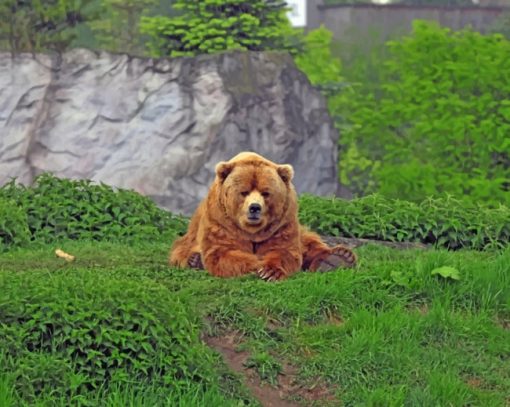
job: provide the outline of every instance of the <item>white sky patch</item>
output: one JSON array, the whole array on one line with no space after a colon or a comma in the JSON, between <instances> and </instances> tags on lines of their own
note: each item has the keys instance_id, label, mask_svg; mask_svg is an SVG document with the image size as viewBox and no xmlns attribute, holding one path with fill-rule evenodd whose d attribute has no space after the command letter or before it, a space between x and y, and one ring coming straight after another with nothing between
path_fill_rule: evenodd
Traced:
<instances>
[{"instance_id":1,"label":"white sky patch","mask_svg":"<svg viewBox=\"0 0 510 407\"><path fill-rule=\"evenodd\" d=\"M293 27L306 27L306 18L307 0L286 0L288 7L292 9L288 12L288 17Z\"/></svg>"}]
</instances>

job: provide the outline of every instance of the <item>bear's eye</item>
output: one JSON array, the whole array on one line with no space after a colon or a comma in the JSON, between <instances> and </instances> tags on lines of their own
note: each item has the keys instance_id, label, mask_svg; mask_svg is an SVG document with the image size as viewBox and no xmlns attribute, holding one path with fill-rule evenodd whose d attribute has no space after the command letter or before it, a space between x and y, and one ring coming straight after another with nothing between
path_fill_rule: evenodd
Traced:
<instances>
[{"instance_id":1,"label":"bear's eye","mask_svg":"<svg viewBox=\"0 0 510 407\"><path fill-rule=\"evenodd\" d=\"M245 197L249 195L249 191L243 191L242 193L241 191L241 196Z\"/></svg>"},{"instance_id":2,"label":"bear's eye","mask_svg":"<svg viewBox=\"0 0 510 407\"><path fill-rule=\"evenodd\" d=\"M270 193L266 191L264 193L263 191L261 195L265 198L268 198L270 195Z\"/></svg>"}]
</instances>

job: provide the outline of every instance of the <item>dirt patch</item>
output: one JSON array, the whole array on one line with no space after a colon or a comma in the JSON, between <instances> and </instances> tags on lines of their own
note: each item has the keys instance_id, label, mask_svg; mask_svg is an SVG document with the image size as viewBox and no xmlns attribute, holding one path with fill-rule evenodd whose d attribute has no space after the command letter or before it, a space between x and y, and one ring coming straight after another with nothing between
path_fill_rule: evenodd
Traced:
<instances>
[{"instance_id":1,"label":"dirt patch","mask_svg":"<svg viewBox=\"0 0 510 407\"><path fill-rule=\"evenodd\" d=\"M473 377L466 380L467 385L471 387L472 388L478 389L482 387L483 383L481 379Z\"/></svg>"},{"instance_id":2,"label":"dirt patch","mask_svg":"<svg viewBox=\"0 0 510 407\"><path fill-rule=\"evenodd\" d=\"M241 337L235 333L229 333L221 336L211 337L210 336L203 338L207 345L214 349L222 355L227 366L233 371L242 375L245 383L255 398L260 402L263 407L301 407L304 405L309 406L312 402L320 401L324 404L330 403L336 399L331 390L319 379L312 383L306 385L298 381L296 368L286 363L282 363L282 372L278 376L278 386L272 386L261 381L256 371L244 365L250 356L249 352L237 350L241 342Z\"/></svg>"},{"instance_id":3,"label":"dirt patch","mask_svg":"<svg viewBox=\"0 0 510 407\"><path fill-rule=\"evenodd\" d=\"M423 316L428 315L429 311L429 307L427 303L422 303L418 308L418 312Z\"/></svg>"},{"instance_id":4,"label":"dirt patch","mask_svg":"<svg viewBox=\"0 0 510 407\"><path fill-rule=\"evenodd\" d=\"M336 326L340 326L344 324L344 320L343 319L340 315L333 313L329 313L328 316L328 324L331 325Z\"/></svg>"},{"instance_id":5,"label":"dirt patch","mask_svg":"<svg viewBox=\"0 0 510 407\"><path fill-rule=\"evenodd\" d=\"M429 314L429 305L426 303L420 303L418 304L410 304L406 306L406 309L411 313L417 313L421 316L425 316Z\"/></svg>"},{"instance_id":6,"label":"dirt patch","mask_svg":"<svg viewBox=\"0 0 510 407\"><path fill-rule=\"evenodd\" d=\"M498 321L501 327L506 330L510 330L510 319L506 319L500 318Z\"/></svg>"},{"instance_id":7,"label":"dirt patch","mask_svg":"<svg viewBox=\"0 0 510 407\"><path fill-rule=\"evenodd\" d=\"M311 402L321 401L321 405L338 405L338 402L331 389L319 378L305 386L297 381L297 368L287 364L283 366L284 374L279 377L279 387L287 394L297 397L302 401L304 405L309 406Z\"/></svg>"}]
</instances>

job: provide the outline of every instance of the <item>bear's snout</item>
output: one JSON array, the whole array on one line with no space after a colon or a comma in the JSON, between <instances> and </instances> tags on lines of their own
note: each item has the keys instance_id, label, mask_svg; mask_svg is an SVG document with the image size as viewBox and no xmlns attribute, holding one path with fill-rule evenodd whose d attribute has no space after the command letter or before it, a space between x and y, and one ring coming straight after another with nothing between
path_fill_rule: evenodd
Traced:
<instances>
[{"instance_id":1,"label":"bear's snout","mask_svg":"<svg viewBox=\"0 0 510 407\"><path fill-rule=\"evenodd\" d=\"M264 214L264 202L261 194L257 190L253 190L246 199L243 206L243 215L250 226L260 225Z\"/></svg>"},{"instance_id":2,"label":"bear's snout","mask_svg":"<svg viewBox=\"0 0 510 407\"><path fill-rule=\"evenodd\" d=\"M261 206L259 203L253 203L249 205L249 211L250 215L259 215L261 211L262 207Z\"/></svg>"},{"instance_id":3,"label":"bear's snout","mask_svg":"<svg viewBox=\"0 0 510 407\"><path fill-rule=\"evenodd\" d=\"M254 203L249 204L248 209L247 217L249 221L259 221L261 217L262 207L259 203L256 202Z\"/></svg>"}]
</instances>

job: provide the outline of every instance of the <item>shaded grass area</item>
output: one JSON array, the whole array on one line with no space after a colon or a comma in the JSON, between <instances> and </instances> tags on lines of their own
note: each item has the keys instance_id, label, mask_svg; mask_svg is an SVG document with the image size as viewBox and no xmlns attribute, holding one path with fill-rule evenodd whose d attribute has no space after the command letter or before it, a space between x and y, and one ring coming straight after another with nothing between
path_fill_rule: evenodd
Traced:
<instances>
[{"instance_id":1,"label":"shaded grass area","mask_svg":"<svg viewBox=\"0 0 510 407\"><path fill-rule=\"evenodd\" d=\"M228 280L212 278L206 272L168 268L166 261L169 243L125 245L108 243L64 242L59 246L77 258L70 264L54 256L55 246L41 245L12 250L0 256L0 314L5 304L5 293L17 284L23 273L33 276L25 284L43 284L57 278L106 276L110 279L157 287L182 306L191 321L195 321L201 334L214 335L235 331L243 338L242 347L250 352L250 366L260 373L262 379L273 384L282 364L289 363L296 367L299 380L306 386L321 380L334 390L337 400L344 405L418 405L423 406L508 405L510 389L510 249L498 252L397 250L378 246L365 246L356 250L361 260L358 269L319 274L301 273L284 282L269 284L251 276ZM200 405L207 406L258 405L249 395L238 378L221 365L219 356L205 347L198 333L190 336L190 352L201 352L210 379L158 386L153 383L126 382L75 396L72 403L86 405ZM15 369L1 368L0 373L0 406L17 405L23 392ZM59 397L47 392L35 398L40 405L69 405L69 394ZM434 269L448 265L459 271L459 281L431 274Z\"/></svg>"}]
</instances>

